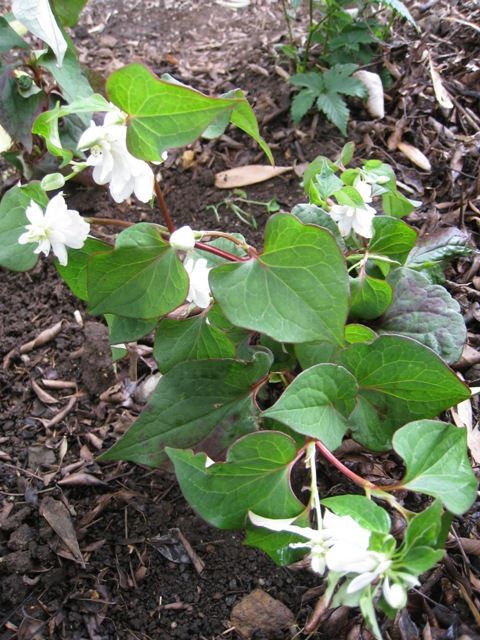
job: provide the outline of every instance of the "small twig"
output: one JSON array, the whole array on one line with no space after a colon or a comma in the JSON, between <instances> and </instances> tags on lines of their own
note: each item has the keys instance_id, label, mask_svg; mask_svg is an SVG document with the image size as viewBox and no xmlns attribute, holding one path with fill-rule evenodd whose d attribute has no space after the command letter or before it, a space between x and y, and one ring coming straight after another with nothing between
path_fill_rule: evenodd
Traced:
<instances>
[{"instance_id":1,"label":"small twig","mask_svg":"<svg viewBox=\"0 0 480 640\"><path fill-rule=\"evenodd\" d=\"M103 225L118 226L126 228L133 226L135 223L119 219L113 218L93 217L89 217L85 219L91 224Z\"/></svg>"},{"instance_id":2,"label":"small twig","mask_svg":"<svg viewBox=\"0 0 480 640\"><path fill-rule=\"evenodd\" d=\"M189 542L178 528L173 528L172 530L175 534L183 546L193 565L198 574L201 575L205 567L205 563L203 561L196 553L192 547Z\"/></svg>"}]
</instances>

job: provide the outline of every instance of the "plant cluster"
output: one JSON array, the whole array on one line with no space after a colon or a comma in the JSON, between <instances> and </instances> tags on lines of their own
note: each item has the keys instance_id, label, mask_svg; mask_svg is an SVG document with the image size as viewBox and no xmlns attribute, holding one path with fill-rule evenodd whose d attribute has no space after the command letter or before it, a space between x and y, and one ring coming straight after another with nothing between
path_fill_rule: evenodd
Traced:
<instances>
[{"instance_id":1,"label":"plant cluster","mask_svg":"<svg viewBox=\"0 0 480 640\"><path fill-rule=\"evenodd\" d=\"M447 366L459 358L467 335L459 307L439 281L444 264L452 257L469 254L463 237L449 230L425 239L402 220L416 205L399 191L392 168L378 160L367 160L352 168L353 144L347 144L336 162L319 156L303 175L307 203L297 205L290 213L273 213L266 226L263 248L252 247L241 235L211 230L175 229L150 163L162 162L166 150L191 143L199 136L217 137L231 123L251 135L271 158L248 103L239 90L214 99L175 82L159 79L141 64L130 64L112 74L105 83L108 100L91 90L73 100L72 76L82 73L71 42L61 29L67 48L61 60L50 51L21 62L43 97L36 107L28 106L34 139L25 129L19 138L16 110L23 97L15 70L5 71L10 87L0 121L15 141L15 154L41 153L54 169L42 179L11 188L0 202L0 266L17 271L31 270L41 253L54 252L56 268L73 293L88 304L89 313L107 318L111 344L132 343L155 332L154 355L162 376L146 408L123 437L102 456L101 460L129 460L154 467L170 459L186 499L205 520L220 528L246 528L246 543L264 550L277 564L289 564L307 554L313 571L327 578L326 604L359 606L375 637L381 638L375 608L392 616L406 604L408 590L419 583L419 576L441 559L452 515L464 513L476 498L476 481L467 458L466 431L434 418L470 396L470 391ZM122 228L113 246L94 237L93 229L105 219L83 218L70 208L59 188L86 169L120 203L132 195L144 202L157 200L166 224L109 220ZM375 452L392 452L404 462L404 476L378 486L356 474L335 454L347 436ZM353 493L327 497L318 495L317 458L341 472L356 487ZM302 501L293 491L289 479L295 467L309 474L309 496ZM403 496L409 491L425 494L425 509L417 514L406 508ZM398 511L405 526L398 542L391 532L391 511ZM12 30L10 46L25 49L5 17L1 28ZM53 4L58 20L69 3L58 0ZM51 60L46 75L38 60Z\"/></svg>"},{"instance_id":2,"label":"plant cluster","mask_svg":"<svg viewBox=\"0 0 480 640\"><path fill-rule=\"evenodd\" d=\"M370 64L378 54L379 47L389 35L396 14L416 26L408 8L399 0L357 0L353 3L349 0L282 0L284 14L289 34L289 44L281 47L282 52L293 61L296 73L288 80L298 91L292 102L291 110L293 121L298 122L314 106L321 112L345 135L349 112L343 96L366 98L369 92L361 76L354 77L359 65ZM299 45L293 33L292 22L303 10L308 12L308 24L304 43Z\"/></svg>"}]
</instances>

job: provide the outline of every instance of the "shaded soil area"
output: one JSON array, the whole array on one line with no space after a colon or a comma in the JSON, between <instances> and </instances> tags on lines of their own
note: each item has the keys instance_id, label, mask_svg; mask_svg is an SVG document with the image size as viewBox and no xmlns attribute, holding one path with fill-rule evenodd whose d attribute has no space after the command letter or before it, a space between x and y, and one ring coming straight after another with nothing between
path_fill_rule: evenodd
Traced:
<instances>
[{"instance_id":1,"label":"shaded soil area","mask_svg":"<svg viewBox=\"0 0 480 640\"><path fill-rule=\"evenodd\" d=\"M57 638L67 640L214 639L238 637L239 630L254 640L308 637L319 639L371 639L356 610L341 608L323 618L320 629L304 637L302 631L324 589L320 581L303 567L277 568L260 552L243 546L241 533L219 531L199 520L182 498L170 469L151 470L126 463L98 464L95 457L118 439L141 409L146 397L130 380L127 361L119 361L113 374L106 331L65 288L49 260L41 260L29 274L0 273L0 527L0 640ZM431 2L410 4L423 32L401 25L383 51L383 62L393 78L387 93L387 117L371 123L361 104L353 102L349 138L356 141L358 157L375 157L392 164L407 195L423 203L409 219L423 234L452 224L467 230L476 246L480 219L479 48L479 6L474 2ZM105 75L133 59L145 60L156 73L167 73L213 96L239 86L246 91L278 165L296 168L320 154L335 158L346 140L322 118L311 114L295 127L289 116L291 90L284 77L290 68L275 46L287 41L279 2L258 0L242 11L233 11L210 0L199 5L189 0L92 0L73 34L83 62ZM164 193L175 222L200 229L213 228L241 231L254 244L269 214L265 205L237 201L234 194L214 188L214 175L220 170L265 161L256 146L233 128L218 140L198 142L189 148L172 151L160 171ZM477 503L470 513L456 520L445 561L422 579L422 586L410 596L409 606L393 622L384 621L384 636L392 640L475 640L479 638L480 550ZM480 261L475 255L448 270L448 286L461 305L469 330L469 349L457 368L473 385L479 386ZM76 184L69 197L69 205L87 215L161 221L159 212L133 202L115 206L105 191ZM247 200L266 203L274 198L285 211L304 199L298 174L293 170L273 180L246 188ZM342 460L358 473L376 482L398 464L392 456L370 454L351 444L342 451ZM443 110L433 92L429 55L452 98L453 109ZM401 139L428 155L432 171L419 170L396 146ZM323 493L337 493L346 487L345 479L323 464L319 470ZM140 384L156 371L148 338L139 353L138 368ZM233 608L252 591L253 597L244 620ZM111 238L112 226L96 229L98 237ZM260 589L275 599L266 604L255 589ZM477 419L473 420L472 443L478 442ZM303 22L294 23L295 32L302 33ZM281 602L292 611L290 618L281 608ZM478 463L480 444L472 458ZM301 477L296 484L301 498Z\"/></svg>"}]
</instances>

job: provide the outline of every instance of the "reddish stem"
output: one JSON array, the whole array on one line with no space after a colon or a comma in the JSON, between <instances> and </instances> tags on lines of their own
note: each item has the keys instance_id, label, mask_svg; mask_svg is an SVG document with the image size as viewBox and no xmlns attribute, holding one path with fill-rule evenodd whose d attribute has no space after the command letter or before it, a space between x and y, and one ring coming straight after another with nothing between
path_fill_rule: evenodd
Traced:
<instances>
[{"instance_id":1,"label":"reddish stem","mask_svg":"<svg viewBox=\"0 0 480 640\"><path fill-rule=\"evenodd\" d=\"M382 487L378 486L356 474L347 467L331 452L320 442L316 440L316 446L322 455L343 474L355 483L365 489L385 491L386 490L391 490L391 487Z\"/></svg>"},{"instance_id":2,"label":"reddish stem","mask_svg":"<svg viewBox=\"0 0 480 640\"><path fill-rule=\"evenodd\" d=\"M206 244L200 242L196 242L195 245L196 248L213 254L233 262L244 262L246 259L222 250L216 247Z\"/></svg>"},{"instance_id":3,"label":"reddish stem","mask_svg":"<svg viewBox=\"0 0 480 640\"><path fill-rule=\"evenodd\" d=\"M175 230L175 226L171 217L165 200L158 181L154 178L154 188L156 196L158 201L159 207L165 221L167 228L171 234Z\"/></svg>"}]
</instances>

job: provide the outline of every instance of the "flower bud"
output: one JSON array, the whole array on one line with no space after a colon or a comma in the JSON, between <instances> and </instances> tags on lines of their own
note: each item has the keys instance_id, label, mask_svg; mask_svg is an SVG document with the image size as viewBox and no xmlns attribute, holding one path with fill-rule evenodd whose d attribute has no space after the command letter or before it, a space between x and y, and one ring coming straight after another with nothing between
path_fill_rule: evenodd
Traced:
<instances>
[{"instance_id":1,"label":"flower bud","mask_svg":"<svg viewBox=\"0 0 480 640\"><path fill-rule=\"evenodd\" d=\"M43 191L50 191L62 188L65 183L65 179L63 175L59 173L53 173L45 176L42 180L40 185Z\"/></svg>"},{"instance_id":2,"label":"flower bud","mask_svg":"<svg viewBox=\"0 0 480 640\"><path fill-rule=\"evenodd\" d=\"M388 604L394 609L399 609L403 608L406 604L407 600L407 593L405 587L398 583L390 584L388 578L385 578L382 591L385 599Z\"/></svg>"},{"instance_id":3,"label":"flower bud","mask_svg":"<svg viewBox=\"0 0 480 640\"><path fill-rule=\"evenodd\" d=\"M191 227L187 225L180 228L173 232L170 237L169 242L171 246L174 250L185 251L189 251L193 249L195 245L195 235Z\"/></svg>"}]
</instances>

